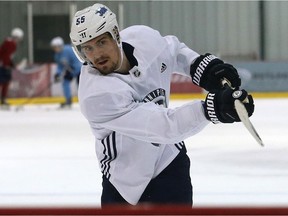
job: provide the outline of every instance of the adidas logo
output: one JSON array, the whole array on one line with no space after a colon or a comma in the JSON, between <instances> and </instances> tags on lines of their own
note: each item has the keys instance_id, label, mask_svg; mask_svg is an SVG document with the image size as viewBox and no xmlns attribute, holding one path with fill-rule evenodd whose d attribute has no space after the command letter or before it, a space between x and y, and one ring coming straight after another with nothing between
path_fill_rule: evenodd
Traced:
<instances>
[{"instance_id":1,"label":"adidas logo","mask_svg":"<svg viewBox=\"0 0 288 216\"><path fill-rule=\"evenodd\" d=\"M161 66L161 73L162 73L167 69L167 65L164 63L162 63Z\"/></svg>"}]
</instances>

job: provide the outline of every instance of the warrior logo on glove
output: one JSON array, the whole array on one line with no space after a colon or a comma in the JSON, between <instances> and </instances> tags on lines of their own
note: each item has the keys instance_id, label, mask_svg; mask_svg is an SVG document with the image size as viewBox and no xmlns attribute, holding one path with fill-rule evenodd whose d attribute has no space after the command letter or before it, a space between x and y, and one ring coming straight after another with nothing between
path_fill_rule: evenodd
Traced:
<instances>
[{"instance_id":1,"label":"warrior logo on glove","mask_svg":"<svg viewBox=\"0 0 288 216\"><path fill-rule=\"evenodd\" d=\"M246 90L235 90L228 88L224 88L220 90L214 90L208 93L205 101L203 104L205 114L206 118L215 124L220 123L218 122L226 123L241 122L235 108L234 103L236 99L242 101L248 113L249 117L253 114L254 110L254 102L252 96L248 94Z\"/></svg>"},{"instance_id":2,"label":"warrior logo on glove","mask_svg":"<svg viewBox=\"0 0 288 216\"><path fill-rule=\"evenodd\" d=\"M218 89L218 90L222 88L221 80L226 79L231 85L231 86L237 89L241 86L241 80L237 71L232 65L225 63L214 55L207 53L207 54L199 56L190 67L190 73L192 78L192 82L208 91L214 90Z\"/></svg>"},{"instance_id":3,"label":"warrior logo on glove","mask_svg":"<svg viewBox=\"0 0 288 216\"><path fill-rule=\"evenodd\" d=\"M200 81L203 74L206 69L206 68L212 60L217 59L217 57L213 55L207 55L207 56L203 58L203 60L199 63L198 67L197 67L193 77L192 76L193 82L194 83L199 86L200 85Z\"/></svg>"}]
</instances>

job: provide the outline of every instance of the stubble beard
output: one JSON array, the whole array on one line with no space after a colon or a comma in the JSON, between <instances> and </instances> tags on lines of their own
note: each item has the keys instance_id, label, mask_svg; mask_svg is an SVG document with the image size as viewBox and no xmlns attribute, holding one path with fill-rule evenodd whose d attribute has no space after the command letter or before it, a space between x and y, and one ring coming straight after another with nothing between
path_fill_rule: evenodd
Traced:
<instances>
[{"instance_id":1,"label":"stubble beard","mask_svg":"<svg viewBox=\"0 0 288 216\"><path fill-rule=\"evenodd\" d=\"M109 63L108 61L108 65L104 65L103 67L99 68L98 67L94 65L95 67L101 74L106 75L110 74L115 72L115 71L118 67L118 61L117 63L113 62Z\"/></svg>"},{"instance_id":2,"label":"stubble beard","mask_svg":"<svg viewBox=\"0 0 288 216\"><path fill-rule=\"evenodd\" d=\"M117 69L117 64L113 62L111 66L105 66L101 68L97 68L97 69L101 74L106 75L110 74L116 71L114 70Z\"/></svg>"}]
</instances>

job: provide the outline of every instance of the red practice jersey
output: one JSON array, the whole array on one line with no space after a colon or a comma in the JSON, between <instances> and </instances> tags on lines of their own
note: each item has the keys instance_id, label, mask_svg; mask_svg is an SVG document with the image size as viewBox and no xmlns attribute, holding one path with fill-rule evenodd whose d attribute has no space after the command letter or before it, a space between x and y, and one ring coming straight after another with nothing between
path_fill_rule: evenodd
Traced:
<instances>
[{"instance_id":1,"label":"red practice jersey","mask_svg":"<svg viewBox=\"0 0 288 216\"><path fill-rule=\"evenodd\" d=\"M8 38L1 44L0 49L0 66L10 67L13 66L12 57L13 59L13 54L15 53L17 46L16 42L11 38Z\"/></svg>"}]
</instances>

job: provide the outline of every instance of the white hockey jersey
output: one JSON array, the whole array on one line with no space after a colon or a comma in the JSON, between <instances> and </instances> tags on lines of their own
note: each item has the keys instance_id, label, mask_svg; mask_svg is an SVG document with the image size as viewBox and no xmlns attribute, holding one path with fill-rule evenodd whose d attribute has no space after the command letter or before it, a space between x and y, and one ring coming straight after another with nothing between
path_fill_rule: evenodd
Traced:
<instances>
[{"instance_id":1,"label":"white hockey jersey","mask_svg":"<svg viewBox=\"0 0 288 216\"><path fill-rule=\"evenodd\" d=\"M168 36L162 37L157 31L145 26L132 26L120 32L122 41L134 47L133 54L138 64L131 69L128 75L113 73L105 76L100 74L97 70L88 65L82 65L79 89L79 99L81 111L88 121L96 140L96 152L102 172L120 193L126 201L134 205L138 202L149 181L156 176L172 162L184 144L183 140L199 132L208 124L200 101L191 102L175 109L169 109L170 82L172 73L176 72L190 77L190 65L199 55L182 43L174 36Z\"/></svg>"}]
</instances>

